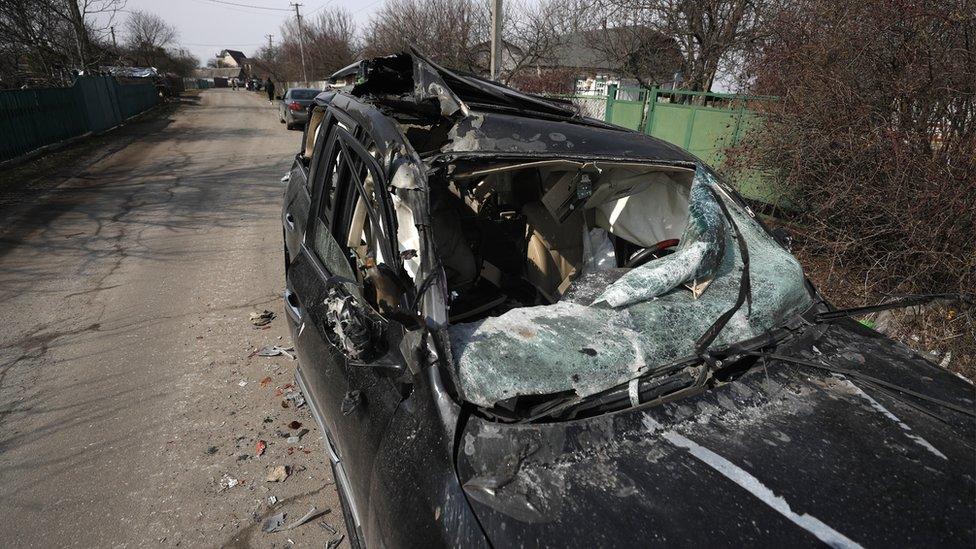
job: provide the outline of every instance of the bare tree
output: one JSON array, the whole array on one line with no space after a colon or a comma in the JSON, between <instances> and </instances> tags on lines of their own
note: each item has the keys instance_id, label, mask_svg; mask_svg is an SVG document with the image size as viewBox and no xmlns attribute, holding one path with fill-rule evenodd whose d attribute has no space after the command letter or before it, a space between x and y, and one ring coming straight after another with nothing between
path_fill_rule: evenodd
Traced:
<instances>
[{"instance_id":1,"label":"bare tree","mask_svg":"<svg viewBox=\"0 0 976 549\"><path fill-rule=\"evenodd\" d=\"M761 35L763 17L767 10L769 0L609 0L593 6L590 17L601 22L605 31L591 44L603 51L628 75L643 82L647 77L647 66L658 60L656 52L667 51L669 41L674 40L682 57L681 69L684 88L694 91L710 91L720 68L738 53L755 46Z\"/></svg>"},{"instance_id":2,"label":"bare tree","mask_svg":"<svg viewBox=\"0 0 976 549\"><path fill-rule=\"evenodd\" d=\"M797 211L794 229L797 247L814 281L842 306L875 303L885 294L971 292L976 280L976 206L976 48L976 12L972 0L953 0L914 6L885 0L796 0L785 4L770 18L768 39L752 62L755 93L778 96L778 100L762 103L763 123L748 135L744 145L729 152L729 158L742 167L760 170L777 188L784 190ZM976 324L971 313L968 336L956 320L951 341L968 342L969 349L953 349L954 358L968 353L971 377L976 377Z\"/></svg>"},{"instance_id":3,"label":"bare tree","mask_svg":"<svg viewBox=\"0 0 976 549\"><path fill-rule=\"evenodd\" d=\"M451 67L469 71L479 71L480 64L476 46L488 40L488 16L487 3L470 0L388 0L371 18L364 31L364 55L369 56L387 55L404 51L412 45L436 61Z\"/></svg>"},{"instance_id":4,"label":"bare tree","mask_svg":"<svg viewBox=\"0 0 976 549\"><path fill-rule=\"evenodd\" d=\"M505 60L502 65L501 82L508 83L521 78L523 80L542 77L541 67L553 65L554 53L561 45L562 38L575 30L576 25L574 3L569 0L541 0L534 2L523 0L508 3L505 13L503 32L503 40L507 46L503 48ZM482 68L482 72L487 72L487 64Z\"/></svg>"},{"instance_id":5,"label":"bare tree","mask_svg":"<svg viewBox=\"0 0 976 549\"><path fill-rule=\"evenodd\" d=\"M172 44L177 35L175 28L160 17L151 13L133 10L126 22L126 44L130 55L136 63L145 66L157 66L167 59L168 55L166 48Z\"/></svg>"},{"instance_id":6,"label":"bare tree","mask_svg":"<svg viewBox=\"0 0 976 549\"><path fill-rule=\"evenodd\" d=\"M307 60L312 73L323 78L355 61L356 55L355 37L356 27L351 15L346 9L323 10L318 16L303 27ZM288 39L286 34L286 46L292 42Z\"/></svg>"},{"instance_id":7,"label":"bare tree","mask_svg":"<svg viewBox=\"0 0 976 549\"><path fill-rule=\"evenodd\" d=\"M74 71L83 71L96 67L112 56L105 38L116 12L124 6L124 0L0 0L0 51L4 52L0 60L0 86L16 86L28 83L62 85L69 82Z\"/></svg>"}]
</instances>

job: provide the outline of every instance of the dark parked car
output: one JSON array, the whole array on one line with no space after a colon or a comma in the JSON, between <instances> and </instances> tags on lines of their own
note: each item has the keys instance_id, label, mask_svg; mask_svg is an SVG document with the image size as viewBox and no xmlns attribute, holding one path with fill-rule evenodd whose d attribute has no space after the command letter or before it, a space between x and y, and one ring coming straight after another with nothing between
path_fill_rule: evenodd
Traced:
<instances>
[{"instance_id":1,"label":"dark parked car","mask_svg":"<svg viewBox=\"0 0 976 549\"><path fill-rule=\"evenodd\" d=\"M390 547L495 546L800 546L975 545L974 386L835 310L806 279L801 266L737 194L695 157L658 139L579 116L571 104L535 97L439 66L415 53L363 61L354 85L317 99L285 191L283 215L287 318L299 359L297 379L326 438L352 546Z\"/></svg>"},{"instance_id":2,"label":"dark parked car","mask_svg":"<svg viewBox=\"0 0 976 549\"><path fill-rule=\"evenodd\" d=\"M308 118L308 107L312 105L314 99L318 94L322 93L321 90L306 88L291 88L286 91L279 104L279 121L286 124L286 128L290 130L299 128L307 122Z\"/></svg>"}]
</instances>

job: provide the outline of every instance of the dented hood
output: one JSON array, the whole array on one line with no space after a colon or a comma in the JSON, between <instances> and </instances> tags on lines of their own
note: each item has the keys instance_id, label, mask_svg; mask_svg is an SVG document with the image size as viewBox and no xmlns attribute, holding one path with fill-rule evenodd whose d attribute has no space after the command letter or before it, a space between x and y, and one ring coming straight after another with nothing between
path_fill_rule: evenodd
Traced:
<instances>
[{"instance_id":1,"label":"dented hood","mask_svg":"<svg viewBox=\"0 0 976 549\"><path fill-rule=\"evenodd\" d=\"M976 434L971 418L918 400L899 398L840 376L771 360L733 382L695 396L645 410L633 410L566 423L507 425L471 418L462 434L458 451L459 478L480 521L495 546L711 546L715 545L812 546L973 546L976 491L973 463ZM875 333L846 320L812 341L808 339L778 351L858 371L973 410L973 386Z\"/></svg>"}]
</instances>

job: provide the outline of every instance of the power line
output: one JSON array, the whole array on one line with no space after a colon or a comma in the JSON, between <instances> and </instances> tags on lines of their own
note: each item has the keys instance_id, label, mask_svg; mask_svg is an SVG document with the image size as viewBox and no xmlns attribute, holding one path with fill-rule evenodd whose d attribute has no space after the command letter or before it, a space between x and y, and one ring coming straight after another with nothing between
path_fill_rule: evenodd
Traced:
<instances>
[{"instance_id":1,"label":"power line","mask_svg":"<svg viewBox=\"0 0 976 549\"><path fill-rule=\"evenodd\" d=\"M278 8L272 7L260 6L249 4L240 3L232 2L224 0L205 0L208 2L233 6L257 9L260 9L274 11L283 11L290 12L291 10L287 8Z\"/></svg>"},{"instance_id":2,"label":"power line","mask_svg":"<svg viewBox=\"0 0 976 549\"><path fill-rule=\"evenodd\" d=\"M324 8L329 4L331 0L326 0L326 1L322 3L319 7L311 11L306 13L306 17L307 17L319 11Z\"/></svg>"},{"instance_id":3,"label":"power line","mask_svg":"<svg viewBox=\"0 0 976 549\"><path fill-rule=\"evenodd\" d=\"M248 43L228 44L226 43L210 44L190 43L180 42L180 45L186 46L201 47L235 47L254 46L258 46L264 43Z\"/></svg>"},{"instance_id":4,"label":"power line","mask_svg":"<svg viewBox=\"0 0 976 549\"><path fill-rule=\"evenodd\" d=\"M305 60L303 32L302 32L300 8L304 4L296 3L289 4L294 7L296 18L300 49L302 68L303 80L307 85L308 79Z\"/></svg>"},{"instance_id":5,"label":"power line","mask_svg":"<svg viewBox=\"0 0 976 549\"><path fill-rule=\"evenodd\" d=\"M368 8L373 6L385 0L374 0L374 1L367 4L358 9L351 12L351 14L355 14L365 10Z\"/></svg>"}]
</instances>

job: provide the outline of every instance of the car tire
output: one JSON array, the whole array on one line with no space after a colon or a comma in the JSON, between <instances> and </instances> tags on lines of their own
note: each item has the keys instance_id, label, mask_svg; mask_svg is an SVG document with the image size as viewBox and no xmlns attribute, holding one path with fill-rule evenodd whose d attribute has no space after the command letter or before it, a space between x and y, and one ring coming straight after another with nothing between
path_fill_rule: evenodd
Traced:
<instances>
[{"instance_id":1,"label":"car tire","mask_svg":"<svg viewBox=\"0 0 976 549\"><path fill-rule=\"evenodd\" d=\"M363 549L363 545L360 540L355 525L355 523L349 510L349 505L342 489L336 481L336 491L339 498L346 531L346 539L351 549ZM337 478L335 472L335 466L332 464L333 478Z\"/></svg>"}]
</instances>

